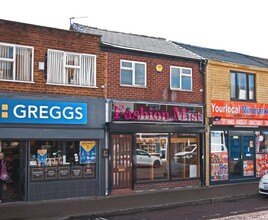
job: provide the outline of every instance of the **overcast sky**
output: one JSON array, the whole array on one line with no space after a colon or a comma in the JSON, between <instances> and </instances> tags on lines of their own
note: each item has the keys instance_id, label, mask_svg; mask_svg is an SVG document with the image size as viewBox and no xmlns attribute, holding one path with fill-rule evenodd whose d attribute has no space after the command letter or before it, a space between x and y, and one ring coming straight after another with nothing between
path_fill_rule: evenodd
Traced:
<instances>
[{"instance_id":1,"label":"overcast sky","mask_svg":"<svg viewBox=\"0 0 268 220\"><path fill-rule=\"evenodd\" d=\"M166 39L199 46L237 52L260 57L268 58L268 0L72 0L48 0L44 1L34 0L3 0L1 3L0 19L10 20L14 21L64 29L69 29L70 18L74 17L73 22L108 30L165 38Z\"/></svg>"}]
</instances>

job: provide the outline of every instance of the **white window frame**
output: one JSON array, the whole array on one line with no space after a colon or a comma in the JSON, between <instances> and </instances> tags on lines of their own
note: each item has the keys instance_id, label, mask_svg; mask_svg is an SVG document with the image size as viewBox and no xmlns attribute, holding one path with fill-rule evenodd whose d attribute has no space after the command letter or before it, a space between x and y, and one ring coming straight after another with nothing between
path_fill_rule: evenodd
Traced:
<instances>
[{"instance_id":1,"label":"white window frame","mask_svg":"<svg viewBox=\"0 0 268 220\"><path fill-rule=\"evenodd\" d=\"M120 60L120 86L124 86L141 87L146 87L147 83L147 67L146 62L133 61L127 60ZM144 83L143 85L137 84L136 85L135 78L136 74L135 69L135 64L143 64L144 66ZM132 71L132 84L123 84L122 81L122 75L121 71L122 69L124 70L128 70ZM132 67L123 67L122 64L124 62L131 63L132 65Z\"/></svg>"},{"instance_id":2,"label":"white window frame","mask_svg":"<svg viewBox=\"0 0 268 220\"><path fill-rule=\"evenodd\" d=\"M34 59L34 47L22 45L20 45L5 43L0 42L0 47L2 46L9 47L13 48L13 58L4 58L0 56L0 61L12 63L13 69L12 75L12 79L4 79L3 76L3 72L0 68L0 81L24 82L28 83L32 83L33 81L33 77ZM17 71L19 67L18 65L17 67L17 53L18 55L17 49L25 49L30 50L31 54L28 58L28 60L30 63L30 64L27 68L29 72L27 75L24 75L24 78L28 78L28 80L26 79L16 79L16 75L18 75ZM20 65L20 68L26 69L25 60L22 67ZM1 47L0 49L1 51ZM1 69L1 65L0 67Z\"/></svg>"},{"instance_id":3,"label":"white window frame","mask_svg":"<svg viewBox=\"0 0 268 220\"><path fill-rule=\"evenodd\" d=\"M184 67L174 66L170 66L170 88L171 90L188 91L193 91L193 84L192 80L193 82L192 75L192 68ZM172 69L178 69L180 73L180 83L179 88L175 87L172 87ZM188 77L190 77L191 81L191 89L182 89L183 83L183 79L182 81L183 76ZM190 70L191 72L191 74L184 74L183 72L184 68L186 70Z\"/></svg>"},{"instance_id":4,"label":"white window frame","mask_svg":"<svg viewBox=\"0 0 268 220\"><path fill-rule=\"evenodd\" d=\"M47 56L47 84L62 85L67 86L86 87L97 88L96 85L96 74L97 70L96 63L96 55L90 54L78 53L62 51L60 50L48 49ZM78 64L67 64L66 62L68 54L69 55L78 57ZM70 81L67 75L68 71L66 70L72 70L77 71L76 80ZM52 61L52 55L57 56L58 56L58 70L55 70L55 66L53 66ZM83 66L82 61L83 63L83 59L87 59L87 58L91 59L92 65L87 65ZM82 76L82 71L89 67L91 68L90 72L90 76L86 75ZM56 72L56 75L52 76L53 72ZM83 84L82 79L84 79L84 83Z\"/></svg>"}]
</instances>

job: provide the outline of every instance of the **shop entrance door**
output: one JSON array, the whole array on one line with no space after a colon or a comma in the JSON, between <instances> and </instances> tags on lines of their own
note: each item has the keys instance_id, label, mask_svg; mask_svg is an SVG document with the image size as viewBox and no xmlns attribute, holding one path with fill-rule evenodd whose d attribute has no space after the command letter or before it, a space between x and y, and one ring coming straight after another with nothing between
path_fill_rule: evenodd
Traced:
<instances>
[{"instance_id":1,"label":"shop entrance door","mask_svg":"<svg viewBox=\"0 0 268 220\"><path fill-rule=\"evenodd\" d=\"M1 151L4 152L6 163L7 169L10 179L5 183L4 187L4 191L3 198L5 202L12 202L21 201L25 200L25 169L26 147L26 142L24 141L18 141L14 140L10 141L5 140L1 141L0 142Z\"/></svg>"},{"instance_id":2,"label":"shop entrance door","mask_svg":"<svg viewBox=\"0 0 268 220\"><path fill-rule=\"evenodd\" d=\"M254 136L252 132L235 133L231 132L230 133L230 150L229 148L230 155L229 166L230 180L253 177L254 175L254 151L255 147L254 142Z\"/></svg>"},{"instance_id":3,"label":"shop entrance door","mask_svg":"<svg viewBox=\"0 0 268 220\"><path fill-rule=\"evenodd\" d=\"M120 134L118 135L112 135L112 153L111 168L112 174L111 176L112 190L121 189L119 190L126 189L132 189L132 136L130 135Z\"/></svg>"}]
</instances>

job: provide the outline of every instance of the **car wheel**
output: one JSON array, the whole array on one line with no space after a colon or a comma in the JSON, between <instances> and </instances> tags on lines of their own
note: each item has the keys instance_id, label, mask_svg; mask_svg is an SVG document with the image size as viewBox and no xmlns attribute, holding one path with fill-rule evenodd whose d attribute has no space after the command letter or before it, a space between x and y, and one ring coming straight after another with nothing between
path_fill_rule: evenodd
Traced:
<instances>
[{"instance_id":1,"label":"car wheel","mask_svg":"<svg viewBox=\"0 0 268 220\"><path fill-rule=\"evenodd\" d=\"M160 161L159 160L155 160L154 162L154 166L155 168L159 168L160 166Z\"/></svg>"}]
</instances>

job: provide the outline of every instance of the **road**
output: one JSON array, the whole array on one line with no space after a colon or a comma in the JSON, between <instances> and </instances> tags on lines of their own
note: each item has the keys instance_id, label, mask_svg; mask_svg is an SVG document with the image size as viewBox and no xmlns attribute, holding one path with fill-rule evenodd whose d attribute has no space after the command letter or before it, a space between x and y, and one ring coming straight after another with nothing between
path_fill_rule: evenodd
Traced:
<instances>
[{"instance_id":1,"label":"road","mask_svg":"<svg viewBox=\"0 0 268 220\"><path fill-rule=\"evenodd\" d=\"M191 206L187 206L168 209L164 209L131 214L118 216L111 216L109 217L105 216L96 218L96 219L119 220L161 220L165 219L172 220L202 220L215 219L219 220L252 219L268 219L268 196L258 196L256 197L250 198L233 201L220 202Z\"/></svg>"}]
</instances>

